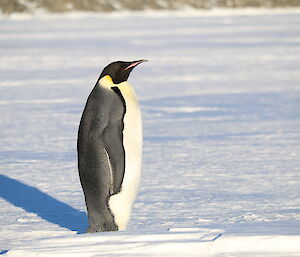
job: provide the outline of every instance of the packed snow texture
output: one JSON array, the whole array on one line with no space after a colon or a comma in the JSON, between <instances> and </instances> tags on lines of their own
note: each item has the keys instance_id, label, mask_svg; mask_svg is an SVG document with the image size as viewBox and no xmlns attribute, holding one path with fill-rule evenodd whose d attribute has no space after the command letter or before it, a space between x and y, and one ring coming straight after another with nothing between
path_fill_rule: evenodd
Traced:
<instances>
[{"instance_id":1,"label":"packed snow texture","mask_svg":"<svg viewBox=\"0 0 300 257\"><path fill-rule=\"evenodd\" d=\"M246 12L205 15L194 13L95 15L86 15L24 18L15 16L0 19L0 168L0 253L10 256L228 256L300 256L300 182L299 168L300 164L300 12L285 11L252 13ZM76 142L78 125L86 99L104 66L114 60L134 60L143 58L151 61L136 67L129 79L137 91L142 109L144 130L143 174L139 192L127 231L91 235L82 234L87 227L85 203L77 172Z\"/></svg>"}]
</instances>

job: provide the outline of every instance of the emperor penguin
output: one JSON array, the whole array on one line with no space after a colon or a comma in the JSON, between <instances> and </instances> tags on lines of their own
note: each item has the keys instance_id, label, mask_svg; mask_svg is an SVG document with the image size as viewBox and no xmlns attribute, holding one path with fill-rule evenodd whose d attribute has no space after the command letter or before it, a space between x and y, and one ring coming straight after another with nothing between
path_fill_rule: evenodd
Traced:
<instances>
[{"instance_id":1,"label":"emperor penguin","mask_svg":"<svg viewBox=\"0 0 300 257\"><path fill-rule=\"evenodd\" d=\"M110 64L104 68L88 98L82 115L79 127L77 145L79 177L84 192L88 215L89 226L87 232L93 233L95 232L125 230L130 217L131 211L136 195L140 179L142 155L142 126L141 113L137 97L133 88L127 81L132 70L138 65L147 60L139 60L130 62L118 61Z\"/></svg>"}]
</instances>

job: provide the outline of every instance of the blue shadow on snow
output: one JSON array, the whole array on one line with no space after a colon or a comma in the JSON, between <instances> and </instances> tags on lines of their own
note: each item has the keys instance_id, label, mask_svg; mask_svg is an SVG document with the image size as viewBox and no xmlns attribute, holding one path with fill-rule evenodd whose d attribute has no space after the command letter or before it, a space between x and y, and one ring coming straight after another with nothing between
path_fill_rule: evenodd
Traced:
<instances>
[{"instance_id":1,"label":"blue shadow on snow","mask_svg":"<svg viewBox=\"0 0 300 257\"><path fill-rule=\"evenodd\" d=\"M78 210L69 205L58 200L34 187L24 184L16 180L0 174L0 197L1 197L15 206L20 207L29 212L37 214L41 218L47 220L47 221L68 229L72 231L76 231L79 233L84 233L87 227L87 220L86 213Z\"/></svg>"}]
</instances>

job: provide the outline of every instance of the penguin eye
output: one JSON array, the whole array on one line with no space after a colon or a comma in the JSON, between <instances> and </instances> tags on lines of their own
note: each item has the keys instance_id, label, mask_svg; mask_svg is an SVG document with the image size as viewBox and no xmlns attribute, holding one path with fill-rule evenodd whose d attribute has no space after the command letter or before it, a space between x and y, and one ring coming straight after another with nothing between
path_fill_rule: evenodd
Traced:
<instances>
[{"instance_id":1,"label":"penguin eye","mask_svg":"<svg viewBox=\"0 0 300 257\"><path fill-rule=\"evenodd\" d=\"M117 77L122 71L122 67L119 67L114 70L114 73Z\"/></svg>"},{"instance_id":2,"label":"penguin eye","mask_svg":"<svg viewBox=\"0 0 300 257\"><path fill-rule=\"evenodd\" d=\"M126 70L127 66L126 65L122 65L121 67L120 65L119 72L122 72Z\"/></svg>"}]
</instances>

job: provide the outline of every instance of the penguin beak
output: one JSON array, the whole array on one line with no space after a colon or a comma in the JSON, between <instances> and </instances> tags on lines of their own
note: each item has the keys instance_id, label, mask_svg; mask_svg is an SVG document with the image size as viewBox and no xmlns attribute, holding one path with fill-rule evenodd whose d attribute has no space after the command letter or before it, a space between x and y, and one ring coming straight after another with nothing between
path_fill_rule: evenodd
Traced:
<instances>
[{"instance_id":1,"label":"penguin beak","mask_svg":"<svg viewBox=\"0 0 300 257\"><path fill-rule=\"evenodd\" d=\"M127 70L132 69L141 63L146 62L148 62L148 60L142 59L143 60L134 61L129 64L124 70L124 71Z\"/></svg>"}]
</instances>

